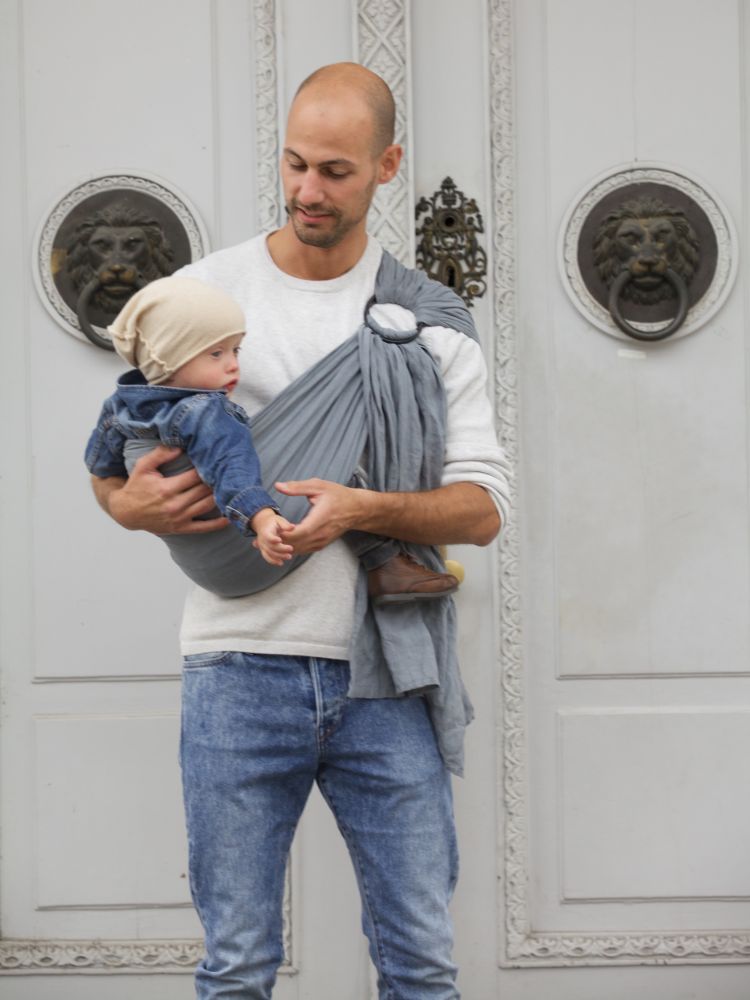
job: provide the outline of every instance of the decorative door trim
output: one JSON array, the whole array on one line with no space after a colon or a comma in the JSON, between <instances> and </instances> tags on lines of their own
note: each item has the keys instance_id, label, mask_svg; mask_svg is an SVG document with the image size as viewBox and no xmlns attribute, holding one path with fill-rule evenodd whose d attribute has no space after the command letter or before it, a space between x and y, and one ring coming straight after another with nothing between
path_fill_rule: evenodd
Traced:
<instances>
[{"instance_id":1,"label":"decorative door trim","mask_svg":"<svg viewBox=\"0 0 750 1000\"><path fill-rule=\"evenodd\" d=\"M406 266L413 266L415 255L414 194L412 163L411 68L409 59L411 14L409 0L358 0L356 14L355 59L382 77L392 90L396 106L395 142L404 146L404 156L398 173L392 181L379 187L369 214L368 230L391 253Z\"/></svg>"},{"instance_id":2,"label":"decorative door trim","mask_svg":"<svg viewBox=\"0 0 750 1000\"><path fill-rule=\"evenodd\" d=\"M268 232L277 228L281 223L282 215L279 176L279 133L280 123L278 94L277 21L276 0L253 0L252 12L253 32L253 52L255 72L255 102L258 221L259 232Z\"/></svg>"},{"instance_id":3,"label":"decorative door trim","mask_svg":"<svg viewBox=\"0 0 750 1000\"><path fill-rule=\"evenodd\" d=\"M527 727L520 568L520 534L517 486L513 487L511 519L500 541L500 689L498 693L500 780L497 793L501 836L499 859L501 884L500 965L508 967L537 966L581 966L749 963L750 959L750 932L741 930L680 932L661 931L585 933L543 932L532 928L528 826ZM495 358L495 405L500 439L519 481L519 428L518 370L516 346L516 299L514 190L513 0L488 0L493 237Z\"/></svg>"}]
</instances>

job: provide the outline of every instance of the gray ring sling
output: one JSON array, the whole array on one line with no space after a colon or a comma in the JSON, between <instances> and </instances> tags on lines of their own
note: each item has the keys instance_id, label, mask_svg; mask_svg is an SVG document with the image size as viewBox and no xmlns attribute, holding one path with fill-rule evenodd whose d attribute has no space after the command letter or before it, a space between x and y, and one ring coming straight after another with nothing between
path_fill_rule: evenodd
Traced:
<instances>
[{"instance_id":1,"label":"gray ring sling","mask_svg":"<svg viewBox=\"0 0 750 1000\"><path fill-rule=\"evenodd\" d=\"M440 486L445 454L446 402L441 374L429 351L417 339L422 326L444 326L478 340L472 318L462 300L448 288L403 265L384 250L373 295L357 332L301 375L249 421L266 488L288 521L299 522L310 507L306 497L287 497L272 489L273 482L319 478L348 485L364 459L368 488L382 492L431 490ZM367 696L373 685L367 682L387 665L391 681L389 695L419 692L427 697L445 765L460 774L463 730L472 712L455 663L455 611L452 599L373 608L367 598L366 574L360 568L355 605L355 624L350 652L352 675L351 697ZM266 563L247 537L231 526L209 534L163 536L174 561L193 582L223 596L248 595L272 586L309 557L299 555L279 568ZM415 314L415 328L405 332L382 329L368 312L375 303L401 305ZM435 547L402 543L404 550L432 569L443 571L442 561ZM129 474L138 458L158 445L158 441L134 440L125 443L125 463ZM186 455L162 467L164 474L173 475L191 466Z\"/></svg>"}]
</instances>

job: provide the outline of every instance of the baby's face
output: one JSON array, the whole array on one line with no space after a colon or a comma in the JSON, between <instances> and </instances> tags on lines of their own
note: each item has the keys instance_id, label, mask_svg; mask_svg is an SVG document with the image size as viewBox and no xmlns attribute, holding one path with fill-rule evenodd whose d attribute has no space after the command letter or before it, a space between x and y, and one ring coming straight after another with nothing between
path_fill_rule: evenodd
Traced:
<instances>
[{"instance_id":1,"label":"baby's face","mask_svg":"<svg viewBox=\"0 0 750 1000\"><path fill-rule=\"evenodd\" d=\"M239 378L239 364L238 357L243 334L237 334L226 337L198 355L177 370L163 385L192 389L225 390L229 396L236 386Z\"/></svg>"}]
</instances>

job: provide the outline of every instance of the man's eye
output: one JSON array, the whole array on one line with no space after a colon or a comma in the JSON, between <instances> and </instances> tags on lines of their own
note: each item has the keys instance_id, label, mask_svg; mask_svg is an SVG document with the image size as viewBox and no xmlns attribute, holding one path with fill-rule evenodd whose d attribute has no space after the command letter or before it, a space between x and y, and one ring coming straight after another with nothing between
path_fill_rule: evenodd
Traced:
<instances>
[{"instance_id":1,"label":"man's eye","mask_svg":"<svg viewBox=\"0 0 750 1000\"><path fill-rule=\"evenodd\" d=\"M289 168L295 171L301 171L306 169L305 165L301 163L289 162L288 163Z\"/></svg>"},{"instance_id":2,"label":"man's eye","mask_svg":"<svg viewBox=\"0 0 750 1000\"><path fill-rule=\"evenodd\" d=\"M349 176L349 172L344 172L328 171L328 176L334 179L343 179Z\"/></svg>"}]
</instances>

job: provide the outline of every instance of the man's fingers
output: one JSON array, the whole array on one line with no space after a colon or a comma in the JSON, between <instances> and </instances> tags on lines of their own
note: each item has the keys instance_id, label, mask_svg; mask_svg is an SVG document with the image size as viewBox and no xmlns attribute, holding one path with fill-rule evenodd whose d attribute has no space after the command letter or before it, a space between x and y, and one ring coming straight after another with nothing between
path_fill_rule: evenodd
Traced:
<instances>
[{"instance_id":1,"label":"man's fingers","mask_svg":"<svg viewBox=\"0 0 750 1000\"><path fill-rule=\"evenodd\" d=\"M226 517L219 517L202 520L194 520L216 509L215 499L209 487L200 481L199 483L179 493L175 494L165 501L165 513L169 520L169 528L161 533L206 533L219 530L228 524Z\"/></svg>"},{"instance_id":2,"label":"man's fingers","mask_svg":"<svg viewBox=\"0 0 750 1000\"><path fill-rule=\"evenodd\" d=\"M170 448L160 445L137 460L133 468L131 479L140 475L148 475L158 472L160 466L178 457L183 452L177 448ZM208 490L195 468L191 468L172 476L162 476L163 481L162 486L165 495L185 494L191 487L199 486L204 489Z\"/></svg>"},{"instance_id":3,"label":"man's fingers","mask_svg":"<svg viewBox=\"0 0 750 1000\"><path fill-rule=\"evenodd\" d=\"M317 478L299 481L275 482L274 487L281 493L292 496L310 496L321 491L325 484L325 481Z\"/></svg>"},{"instance_id":4,"label":"man's fingers","mask_svg":"<svg viewBox=\"0 0 750 1000\"><path fill-rule=\"evenodd\" d=\"M180 497L184 505L213 494L211 489L204 484L195 468L191 468L172 476L163 476L159 471L160 466L181 454L180 449L171 449L160 445L137 461L129 480L132 489L142 482L158 483L158 495L165 499ZM210 506L205 510L211 510Z\"/></svg>"},{"instance_id":5,"label":"man's fingers","mask_svg":"<svg viewBox=\"0 0 750 1000\"><path fill-rule=\"evenodd\" d=\"M164 477L163 482L163 489L167 492L173 494L184 493L194 487L199 488L204 488L210 491L209 487L205 486L198 473L194 468L192 468L172 476Z\"/></svg>"},{"instance_id":6,"label":"man's fingers","mask_svg":"<svg viewBox=\"0 0 750 1000\"><path fill-rule=\"evenodd\" d=\"M197 534L210 533L224 528L229 524L228 520L223 517L204 520L188 520L175 526L174 530L163 532L161 534Z\"/></svg>"},{"instance_id":7,"label":"man's fingers","mask_svg":"<svg viewBox=\"0 0 750 1000\"><path fill-rule=\"evenodd\" d=\"M181 506L190 517L195 517L199 515L208 513L216 506L215 499L210 487L201 482L182 492L178 495L181 501Z\"/></svg>"},{"instance_id":8,"label":"man's fingers","mask_svg":"<svg viewBox=\"0 0 750 1000\"><path fill-rule=\"evenodd\" d=\"M163 464L177 457L182 451L177 448L171 448L161 444L151 451L140 457L134 465L132 475L154 471Z\"/></svg>"}]
</instances>

